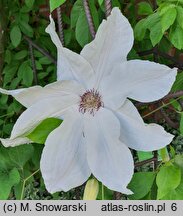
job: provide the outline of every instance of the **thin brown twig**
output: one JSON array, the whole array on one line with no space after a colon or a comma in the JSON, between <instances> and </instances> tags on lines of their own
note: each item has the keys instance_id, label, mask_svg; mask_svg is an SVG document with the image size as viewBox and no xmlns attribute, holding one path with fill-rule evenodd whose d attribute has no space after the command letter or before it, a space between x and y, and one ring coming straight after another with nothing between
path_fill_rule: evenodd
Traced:
<instances>
[{"instance_id":1,"label":"thin brown twig","mask_svg":"<svg viewBox=\"0 0 183 216\"><path fill-rule=\"evenodd\" d=\"M158 52L158 47L156 45L153 49L153 58L154 62L158 63L158 59L159 55L157 54Z\"/></svg>"},{"instance_id":2,"label":"thin brown twig","mask_svg":"<svg viewBox=\"0 0 183 216\"><path fill-rule=\"evenodd\" d=\"M90 9L88 0L83 0L83 4L87 20L90 32L93 39L95 38L95 33L96 35L95 28L93 20Z\"/></svg>"},{"instance_id":3,"label":"thin brown twig","mask_svg":"<svg viewBox=\"0 0 183 216\"><path fill-rule=\"evenodd\" d=\"M156 0L152 0L153 6L154 11L157 7L157 3Z\"/></svg>"},{"instance_id":4,"label":"thin brown twig","mask_svg":"<svg viewBox=\"0 0 183 216\"><path fill-rule=\"evenodd\" d=\"M55 58L49 54L46 50L39 46L34 42L33 43L32 39L25 35L24 34L24 39L29 43L35 48L39 51L45 56L49 58L47 59L49 59L55 64L57 64L57 62Z\"/></svg>"},{"instance_id":5,"label":"thin brown twig","mask_svg":"<svg viewBox=\"0 0 183 216\"><path fill-rule=\"evenodd\" d=\"M59 37L63 46L64 46L64 32L63 27L62 16L61 7L58 7L57 10L57 17L58 27L58 31Z\"/></svg>"},{"instance_id":6,"label":"thin brown twig","mask_svg":"<svg viewBox=\"0 0 183 216\"><path fill-rule=\"evenodd\" d=\"M140 167L146 164L151 163L157 160L154 156L153 158L152 158L138 162L135 163L135 168Z\"/></svg>"},{"instance_id":7,"label":"thin brown twig","mask_svg":"<svg viewBox=\"0 0 183 216\"><path fill-rule=\"evenodd\" d=\"M161 99L169 99L176 98L182 96L183 96L183 90L178 91L173 93L170 93L163 98Z\"/></svg>"},{"instance_id":8,"label":"thin brown twig","mask_svg":"<svg viewBox=\"0 0 183 216\"><path fill-rule=\"evenodd\" d=\"M154 157L153 156L154 160L153 163L154 161L153 166L154 164L153 169L156 170L157 169L158 163L158 151L154 151L153 153Z\"/></svg>"},{"instance_id":9,"label":"thin brown twig","mask_svg":"<svg viewBox=\"0 0 183 216\"><path fill-rule=\"evenodd\" d=\"M139 56L143 57L144 56L153 54L153 49L148 49L150 50L141 51L137 52Z\"/></svg>"},{"instance_id":10,"label":"thin brown twig","mask_svg":"<svg viewBox=\"0 0 183 216\"><path fill-rule=\"evenodd\" d=\"M31 60L32 68L34 76L34 84L37 85L38 84L38 80L36 66L34 55L33 51L33 47L31 43L29 42L28 41L29 47L30 56Z\"/></svg>"},{"instance_id":11,"label":"thin brown twig","mask_svg":"<svg viewBox=\"0 0 183 216\"><path fill-rule=\"evenodd\" d=\"M156 101L150 102L145 103L147 102L139 102L135 103L135 106L138 108L139 107L148 105L158 103L163 101L169 99L177 98L183 96L183 90L178 91L173 93L170 93L162 98L162 99Z\"/></svg>"},{"instance_id":12,"label":"thin brown twig","mask_svg":"<svg viewBox=\"0 0 183 216\"><path fill-rule=\"evenodd\" d=\"M173 67L176 67L180 69L181 70L183 70L183 64L182 62L177 60L175 57L171 56L170 55L159 50L155 47L155 48L149 50L138 52L138 55L142 57L142 56L151 55L151 54L159 56L171 61L174 63Z\"/></svg>"}]
</instances>

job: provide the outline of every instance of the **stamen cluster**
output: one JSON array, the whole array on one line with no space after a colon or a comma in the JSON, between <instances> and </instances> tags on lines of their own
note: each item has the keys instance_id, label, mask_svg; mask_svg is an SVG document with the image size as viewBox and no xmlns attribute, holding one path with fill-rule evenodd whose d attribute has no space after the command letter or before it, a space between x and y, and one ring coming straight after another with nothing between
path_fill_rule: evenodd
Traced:
<instances>
[{"instance_id":1,"label":"stamen cluster","mask_svg":"<svg viewBox=\"0 0 183 216\"><path fill-rule=\"evenodd\" d=\"M100 107L103 107L104 105L101 99L101 96L97 90L93 89L92 90L88 90L81 96L79 97L81 98L79 107L79 111L84 114L85 112L89 112L90 114L94 115L96 111L98 111Z\"/></svg>"}]
</instances>

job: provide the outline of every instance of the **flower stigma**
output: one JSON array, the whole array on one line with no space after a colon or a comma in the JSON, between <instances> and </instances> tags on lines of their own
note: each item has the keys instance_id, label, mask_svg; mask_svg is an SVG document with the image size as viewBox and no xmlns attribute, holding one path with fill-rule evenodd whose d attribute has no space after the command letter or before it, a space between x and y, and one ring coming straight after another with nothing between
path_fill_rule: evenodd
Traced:
<instances>
[{"instance_id":1,"label":"flower stigma","mask_svg":"<svg viewBox=\"0 0 183 216\"><path fill-rule=\"evenodd\" d=\"M101 108L99 107L104 107L104 105L102 101L101 96L97 90L93 89L89 90L88 90L81 96L79 97L81 98L79 108L79 112L83 113L83 114L87 112L93 115L94 116L96 111L97 111Z\"/></svg>"}]
</instances>

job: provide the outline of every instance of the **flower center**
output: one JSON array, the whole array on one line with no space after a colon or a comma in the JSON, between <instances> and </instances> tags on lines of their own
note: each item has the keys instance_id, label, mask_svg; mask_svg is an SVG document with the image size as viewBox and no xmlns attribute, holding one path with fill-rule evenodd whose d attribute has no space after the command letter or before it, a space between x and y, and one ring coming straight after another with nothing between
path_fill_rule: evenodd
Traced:
<instances>
[{"instance_id":1,"label":"flower center","mask_svg":"<svg viewBox=\"0 0 183 216\"><path fill-rule=\"evenodd\" d=\"M85 112L89 112L90 114L94 115L96 111L98 111L100 107L104 107L104 105L101 99L101 96L97 90L93 89L92 90L88 90L81 96L79 97L81 98L79 107L79 111L84 114Z\"/></svg>"}]
</instances>

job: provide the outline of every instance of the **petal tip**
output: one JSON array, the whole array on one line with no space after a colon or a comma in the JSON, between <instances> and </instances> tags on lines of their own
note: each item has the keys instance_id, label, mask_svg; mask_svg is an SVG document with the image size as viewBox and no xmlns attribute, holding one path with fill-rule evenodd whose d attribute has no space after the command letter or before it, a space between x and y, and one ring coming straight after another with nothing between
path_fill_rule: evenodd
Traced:
<instances>
[{"instance_id":1,"label":"petal tip","mask_svg":"<svg viewBox=\"0 0 183 216\"><path fill-rule=\"evenodd\" d=\"M32 143L33 142L29 139L25 137L23 138L20 137L18 138L13 139L9 138L5 138L7 139L0 138L0 140L1 142L4 147L14 147L19 145Z\"/></svg>"},{"instance_id":2,"label":"petal tip","mask_svg":"<svg viewBox=\"0 0 183 216\"><path fill-rule=\"evenodd\" d=\"M125 195L130 195L134 194L130 189L126 188L122 190L124 192L121 192L127 194Z\"/></svg>"},{"instance_id":3,"label":"petal tip","mask_svg":"<svg viewBox=\"0 0 183 216\"><path fill-rule=\"evenodd\" d=\"M46 33L50 34L51 31L55 31L55 23L51 15L49 15L50 23L46 28L45 31Z\"/></svg>"}]
</instances>

